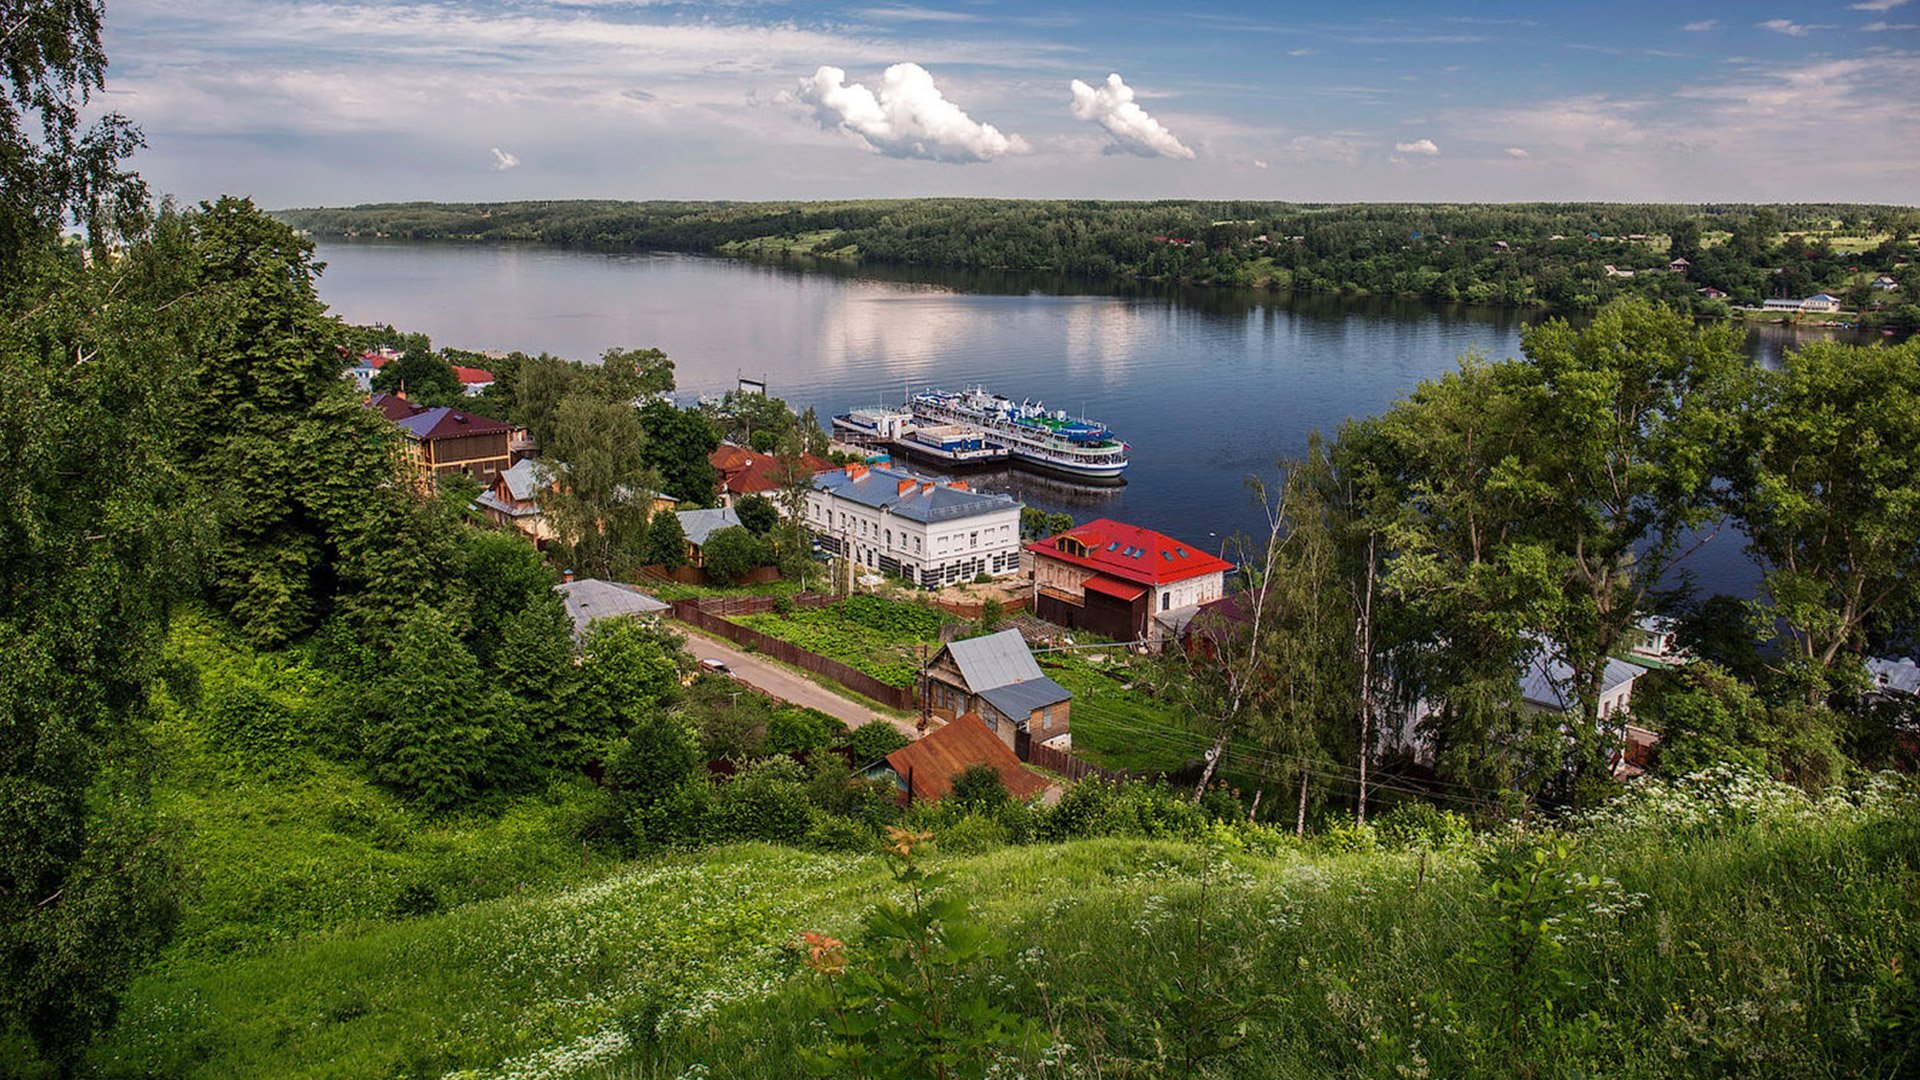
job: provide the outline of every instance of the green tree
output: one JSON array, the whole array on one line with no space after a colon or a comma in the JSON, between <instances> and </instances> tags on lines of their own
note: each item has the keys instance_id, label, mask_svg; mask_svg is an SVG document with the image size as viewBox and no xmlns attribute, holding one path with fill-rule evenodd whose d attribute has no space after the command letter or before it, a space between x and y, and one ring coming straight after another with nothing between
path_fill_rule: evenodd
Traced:
<instances>
[{"instance_id":1,"label":"green tree","mask_svg":"<svg viewBox=\"0 0 1920 1080\"><path fill-rule=\"evenodd\" d=\"M992 812L1011 800L1000 773L991 765L977 764L967 767L954 781L950 797L968 811Z\"/></svg>"},{"instance_id":2,"label":"green tree","mask_svg":"<svg viewBox=\"0 0 1920 1080\"><path fill-rule=\"evenodd\" d=\"M557 490L543 497L542 507L560 539L569 546L576 568L593 576L620 578L643 558L649 511L658 482L643 453L644 435L637 412L629 405L586 394L575 394L562 401L555 413L551 439L543 448L556 476Z\"/></svg>"},{"instance_id":3,"label":"green tree","mask_svg":"<svg viewBox=\"0 0 1920 1080\"><path fill-rule=\"evenodd\" d=\"M684 529L673 511L663 509L654 513L647 532L646 561L648 565L657 565L671 570L685 565L687 560L687 539Z\"/></svg>"},{"instance_id":4,"label":"green tree","mask_svg":"<svg viewBox=\"0 0 1920 1080\"><path fill-rule=\"evenodd\" d=\"M745 528L756 537L767 537L779 523L780 515L770 498L759 494L752 494L739 499L735 506L736 514Z\"/></svg>"},{"instance_id":5,"label":"green tree","mask_svg":"<svg viewBox=\"0 0 1920 1080\"><path fill-rule=\"evenodd\" d=\"M641 422L646 434L643 456L660 478L661 491L678 499L686 509L711 504L715 498L718 481L710 456L720 443L720 436L711 420L699 411L679 409L664 399L654 399L641 408Z\"/></svg>"},{"instance_id":6,"label":"green tree","mask_svg":"<svg viewBox=\"0 0 1920 1080\"><path fill-rule=\"evenodd\" d=\"M765 543L743 527L729 526L711 533L701 548L703 569L718 583L724 585L735 584L753 570L767 563L768 553Z\"/></svg>"},{"instance_id":7,"label":"green tree","mask_svg":"<svg viewBox=\"0 0 1920 1080\"><path fill-rule=\"evenodd\" d=\"M1651 590L1685 553L1693 531L1714 515L1712 492L1716 451L1734 414L1735 372L1744 366L1744 334L1728 326L1698 328L1680 313L1634 299L1612 303L1582 329L1554 319L1522 335L1528 370L1539 379L1525 445L1519 445L1515 471L1526 473L1530 489L1543 496L1520 525L1550 551L1562 578L1560 602L1546 630L1571 670L1581 721L1572 731L1577 768L1590 778L1603 777L1613 737L1604 731L1598 708L1609 656L1624 643Z\"/></svg>"},{"instance_id":8,"label":"green tree","mask_svg":"<svg viewBox=\"0 0 1920 1080\"><path fill-rule=\"evenodd\" d=\"M455 406L465 402L463 389L449 363L434 350L422 334L418 343L409 347L401 357L388 363L373 377L372 390L381 393L404 393L408 400L426 406Z\"/></svg>"},{"instance_id":9,"label":"green tree","mask_svg":"<svg viewBox=\"0 0 1920 1080\"><path fill-rule=\"evenodd\" d=\"M521 613L533 608L563 609L553 589L557 577L530 542L514 532L471 530L461 536L464 571L462 588L471 605L471 623L466 637L472 652L482 667L491 665L496 651L504 643L506 627Z\"/></svg>"},{"instance_id":10,"label":"green tree","mask_svg":"<svg viewBox=\"0 0 1920 1080\"><path fill-rule=\"evenodd\" d=\"M1809 702L1818 702L1843 651L1859 647L1877 621L1912 609L1920 597L1920 438L1920 341L1889 348L1815 341L1788 355L1778 371L1758 371L1751 407L1729 445L1726 510L1750 539L1749 549L1761 566L1764 599L1787 630L1786 672L1804 688Z\"/></svg>"},{"instance_id":11,"label":"green tree","mask_svg":"<svg viewBox=\"0 0 1920 1080\"><path fill-rule=\"evenodd\" d=\"M656 348L621 349L611 348L604 352L598 366L599 375L610 400L637 407L645 399L671 391L675 386L674 364L664 352Z\"/></svg>"},{"instance_id":12,"label":"green tree","mask_svg":"<svg viewBox=\"0 0 1920 1080\"><path fill-rule=\"evenodd\" d=\"M404 622L381 677L369 695L363 726L363 751L376 778L432 809L445 810L464 804L487 788L508 786L518 778L526 737L509 703L488 691L481 669L447 618L433 608L421 606Z\"/></svg>"},{"instance_id":13,"label":"green tree","mask_svg":"<svg viewBox=\"0 0 1920 1080\"><path fill-rule=\"evenodd\" d=\"M573 735L582 672L575 662L572 621L555 595L550 592L544 598L503 616L489 671L496 688L510 696L526 730L530 748L542 763L565 768L579 764L572 753L578 742Z\"/></svg>"},{"instance_id":14,"label":"green tree","mask_svg":"<svg viewBox=\"0 0 1920 1080\"><path fill-rule=\"evenodd\" d=\"M647 713L633 721L608 758L606 777L616 833L660 842L677 832L680 824L665 819L663 812L671 809L677 798L690 784L704 783L696 773L702 763L694 733L681 716L663 711Z\"/></svg>"},{"instance_id":15,"label":"green tree","mask_svg":"<svg viewBox=\"0 0 1920 1080\"><path fill-rule=\"evenodd\" d=\"M555 740L564 759L583 760L639 721L666 710L679 696L679 678L684 659L681 638L654 624L630 617L615 617L593 621L579 647L582 680L568 728Z\"/></svg>"},{"instance_id":16,"label":"green tree","mask_svg":"<svg viewBox=\"0 0 1920 1080\"><path fill-rule=\"evenodd\" d=\"M776 555L783 576L798 581L804 586L807 573L813 564L811 537L806 523L809 494L813 491L816 475L807 461L804 440L797 436L786 438L779 446L772 478L776 486L773 498L781 519L771 533Z\"/></svg>"}]
</instances>

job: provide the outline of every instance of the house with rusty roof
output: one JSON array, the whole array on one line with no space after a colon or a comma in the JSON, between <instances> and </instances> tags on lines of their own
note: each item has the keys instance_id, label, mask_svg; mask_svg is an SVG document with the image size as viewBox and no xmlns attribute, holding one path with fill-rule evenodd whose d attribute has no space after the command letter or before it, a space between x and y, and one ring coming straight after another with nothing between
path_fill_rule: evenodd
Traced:
<instances>
[{"instance_id":1,"label":"house with rusty roof","mask_svg":"<svg viewBox=\"0 0 1920 1080\"><path fill-rule=\"evenodd\" d=\"M1012 629L952 642L944 646L926 665L923 691L929 711L949 719L971 714L1013 751L1018 760L1028 759L1032 741L1057 745L1065 741L1069 731L1072 693L1042 673L1019 630Z\"/></svg>"},{"instance_id":2,"label":"house with rusty roof","mask_svg":"<svg viewBox=\"0 0 1920 1080\"><path fill-rule=\"evenodd\" d=\"M867 773L868 777L892 779L898 790L901 803L936 802L950 794L957 779L971 767L986 766L997 771L1008 794L1018 802L1041 795L1049 785L1045 778L1023 766L1011 750L976 716L964 715L886 757L881 763Z\"/></svg>"},{"instance_id":3,"label":"house with rusty roof","mask_svg":"<svg viewBox=\"0 0 1920 1080\"><path fill-rule=\"evenodd\" d=\"M474 478L484 486L490 486L497 475L511 466L513 455L511 440L516 430L512 425L455 408L421 406L395 394L375 394L367 403L399 428L405 437L405 455L410 468L423 487L442 476L463 475Z\"/></svg>"},{"instance_id":4,"label":"house with rusty roof","mask_svg":"<svg viewBox=\"0 0 1920 1080\"><path fill-rule=\"evenodd\" d=\"M752 494L771 495L780 488L778 455L756 451L730 443L723 443L708 456L716 472L718 502L725 507L734 506L739 499ZM802 461L811 474L817 475L838 468L830 461L811 454L803 454Z\"/></svg>"},{"instance_id":5,"label":"house with rusty roof","mask_svg":"<svg viewBox=\"0 0 1920 1080\"><path fill-rule=\"evenodd\" d=\"M1184 622L1180 615L1223 597L1225 573L1233 568L1231 562L1152 530L1102 518L1026 546L1032 567L1033 611L1039 618L1070 629L1082 629L1121 641L1152 641L1163 636L1156 618L1176 627Z\"/></svg>"}]
</instances>

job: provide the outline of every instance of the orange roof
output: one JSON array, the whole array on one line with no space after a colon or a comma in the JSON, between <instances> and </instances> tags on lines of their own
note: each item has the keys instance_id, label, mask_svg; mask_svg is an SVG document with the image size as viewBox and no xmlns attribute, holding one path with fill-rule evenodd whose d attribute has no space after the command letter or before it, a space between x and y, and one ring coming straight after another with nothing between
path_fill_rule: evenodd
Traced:
<instances>
[{"instance_id":1,"label":"orange roof","mask_svg":"<svg viewBox=\"0 0 1920 1080\"><path fill-rule=\"evenodd\" d=\"M969 767L984 764L996 768L1009 794L1016 800L1025 800L1045 790L1048 781L1024 767L1011 749L974 714L967 714L886 757L888 764L909 787L911 797L930 802L937 801L951 792L955 780Z\"/></svg>"},{"instance_id":2,"label":"orange roof","mask_svg":"<svg viewBox=\"0 0 1920 1080\"><path fill-rule=\"evenodd\" d=\"M780 486L775 478L779 459L773 454L756 452L733 444L723 444L711 453L709 459L718 474L721 489L732 494L741 495L774 491ZM802 459L810 471L816 474L838 468L831 461L806 453Z\"/></svg>"},{"instance_id":3,"label":"orange roof","mask_svg":"<svg viewBox=\"0 0 1920 1080\"><path fill-rule=\"evenodd\" d=\"M1102 518L1049 538L1028 544L1028 550L1040 555L1092 569L1121 580L1146 585L1163 585L1207 574L1232 570L1233 565L1214 555L1148 529ZM1078 553L1083 545L1086 553Z\"/></svg>"},{"instance_id":4,"label":"orange roof","mask_svg":"<svg viewBox=\"0 0 1920 1080\"><path fill-rule=\"evenodd\" d=\"M1137 599L1147 591L1147 586L1135 583L1122 582L1098 575L1084 581L1084 588L1089 591L1102 593L1127 602Z\"/></svg>"},{"instance_id":5,"label":"orange roof","mask_svg":"<svg viewBox=\"0 0 1920 1080\"><path fill-rule=\"evenodd\" d=\"M456 365L451 365L457 380L463 385L486 384L495 382L495 376L490 370Z\"/></svg>"}]
</instances>

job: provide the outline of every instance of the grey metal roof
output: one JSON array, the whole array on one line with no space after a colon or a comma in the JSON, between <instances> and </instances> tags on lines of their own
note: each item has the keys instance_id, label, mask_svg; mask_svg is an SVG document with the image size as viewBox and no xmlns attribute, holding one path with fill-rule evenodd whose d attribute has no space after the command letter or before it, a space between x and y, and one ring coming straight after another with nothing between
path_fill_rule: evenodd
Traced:
<instances>
[{"instance_id":1,"label":"grey metal roof","mask_svg":"<svg viewBox=\"0 0 1920 1080\"><path fill-rule=\"evenodd\" d=\"M474 500L477 505L496 510L508 516L517 518L537 516L542 513L537 506L530 506L519 503L510 503L500 499L489 490L480 493Z\"/></svg>"},{"instance_id":2,"label":"grey metal roof","mask_svg":"<svg viewBox=\"0 0 1920 1080\"><path fill-rule=\"evenodd\" d=\"M1559 711L1566 711L1574 707L1576 698L1573 689L1574 675L1572 669L1558 657L1551 654L1547 646L1543 644L1528 663L1521 676L1521 696L1526 703ZM1645 674L1648 668L1610 657L1607 662L1600 693L1605 694Z\"/></svg>"},{"instance_id":3,"label":"grey metal roof","mask_svg":"<svg viewBox=\"0 0 1920 1080\"><path fill-rule=\"evenodd\" d=\"M674 512L688 541L696 546L704 545L710 535L721 528L741 526L742 523L733 507L723 507L716 509L699 509Z\"/></svg>"},{"instance_id":4,"label":"grey metal roof","mask_svg":"<svg viewBox=\"0 0 1920 1080\"><path fill-rule=\"evenodd\" d=\"M849 478L844 469L817 474L814 483L816 489L875 509L884 508L894 515L925 523L1004 511L1022 505L1010 497L953 488L947 481L892 468L872 467L856 478ZM910 480L915 486L902 493L899 485Z\"/></svg>"},{"instance_id":5,"label":"grey metal roof","mask_svg":"<svg viewBox=\"0 0 1920 1080\"><path fill-rule=\"evenodd\" d=\"M526 458L516 463L499 474L512 498L517 501L534 501L539 490L551 482L551 473L534 459Z\"/></svg>"},{"instance_id":6,"label":"grey metal roof","mask_svg":"<svg viewBox=\"0 0 1920 1080\"><path fill-rule=\"evenodd\" d=\"M992 634L954 641L944 647L959 668L970 690L975 693L1020 682L1045 679L1019 631L1014 628Z\"/></svg>"},{"instance_id":7,"label":"grey metal roof","mask_svg":"<svg viewBox=\"0 0 1920 1080\"><path fill-rule=\"evenodd\" d=\"M1037 678L976 691L984 699L1004 715L1017 721L1024 720L1036 709L1071 700L1072 693L1044 675Z\"/></svg>"},{"instance_id":8,"label":"grey metal roof","mask_svg":"<svg viewBox=\"0 0 1920 1080\"><path fill-rule=\"evenodd\" d=\"M1868 658L1865 666L1878 689L1899 691L1911 695L1920 694L1920 666L1911 658L1888 659L1884 658Z\"/></svg>"},{"instance_id":9,"label":"grey metal roof","mask_svg":"<svg viewBox=\"0 0 1920 1080\"><path fill-rule=\"evenodd\" d=\"M591 622L598 618L654 614L667 610L670 606L630 585L598 579L581 579L554 585L555 591L560 594L575 628L576 635L584 634Z\"/></svg>"}]
</instances>

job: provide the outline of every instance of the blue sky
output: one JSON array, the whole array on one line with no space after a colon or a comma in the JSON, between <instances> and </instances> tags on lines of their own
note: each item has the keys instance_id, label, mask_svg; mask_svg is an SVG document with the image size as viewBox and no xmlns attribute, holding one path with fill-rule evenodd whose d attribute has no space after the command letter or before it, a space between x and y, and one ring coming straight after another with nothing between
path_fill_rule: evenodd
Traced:
<instances>
[{"instance_id":1,"label":"blue sky","mask_svg":"<svg viewBox=\"0 0 1920 1080\"><path fill-rule=\"evenodd\" d=\"M141 124L151 144L138 163L158 190L194 200L233 191L274 207L405 199L634 198L823 198L938 195L1141 198L1218 197L1312 200L1920 201L1920 0L1784 3L1171 4L1112 0L1044 5L987 0L851 5L594 0L426 0L386 3L303 0L108 0L109 91L101 101Z\"/></svg>"}]
</instances>

